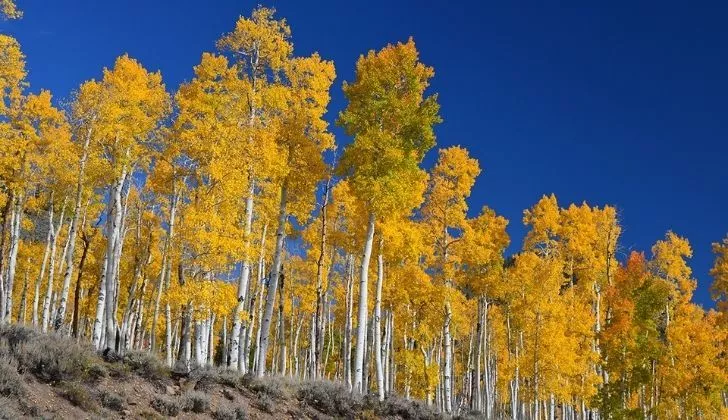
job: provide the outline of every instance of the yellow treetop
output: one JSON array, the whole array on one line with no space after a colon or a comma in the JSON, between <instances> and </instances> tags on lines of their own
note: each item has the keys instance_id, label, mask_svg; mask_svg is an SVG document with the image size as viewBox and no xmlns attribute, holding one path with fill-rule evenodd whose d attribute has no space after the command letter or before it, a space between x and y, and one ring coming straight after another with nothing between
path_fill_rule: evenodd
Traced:
<instances>
[{"instance_id":1,"label":"yellow treetop","mask_svg":"<svg viewBox=\"0 0 728 420\"><path fill-rule=\"evenodd\" d=\"M651 263L656 273L675 288L678 296L689 301L697 285L696 281L692 277L692 271L685 259L692 258L692 249L687 239L679 236L671 231L667 231L665 239L657 241L652 247L653 259Z\"/></svg>"},{"instance_id":2,"label":"yellow treetop","mask_svg":"<svg viewBox=\"0 0 728 420\"><path fill-rule=\"evenodd\" d=\"M425 154L435 143L433 128L440 120L436 95L425 96L425 92L434 73L433 69L419 62L419 54L412 39L405 43L390 44L378 52L372 51L357 60L355 81L351 83L344 82L343 91L348 100L347 108L339 114L338 122L355 141L344 149L339 168L340 173L351 176L351 191L365 203L369 211L381 217L398 213L408 213L421 203L425 185L426 175L418 166Z\"/></svg>"},{"instance_id":3,"label":"yellow treetop","mask_svg":"<svg viewBox=\"0 0 728 420\"><path fill-rule=\"evenodd\" d=\"M15 38L4 34L0 34L0 117L4 116L10 106L19 99L23 89L26 85L25 78L27 74L25 67L25 57L20 48L19 44Z\"/></svg>"},{"instance_id":4,"label":"yellow treetop","mask_svg":"<svg viewBox=\"0 0 728 420\"><path fill-rule=\"evenodd\" d=\"M711 244L713 252L716 255L713 267L711 268L710 273L714 280L711 289L712 296L724 310L727 309L726 304L728 301L728 236L721 242Z\"/></svg>"},{"instance_id":5,"label":"yellow treetop","mask_svg":"<svg viewBox=\"0 0 728 420\"><path fill-rule=\"evenodd\" d=\"M0 14L7 19L17 19L21 18L23 14L21 10L18 9L16 4L14 0L0 0Z\"/></svg>"}]
</instances>

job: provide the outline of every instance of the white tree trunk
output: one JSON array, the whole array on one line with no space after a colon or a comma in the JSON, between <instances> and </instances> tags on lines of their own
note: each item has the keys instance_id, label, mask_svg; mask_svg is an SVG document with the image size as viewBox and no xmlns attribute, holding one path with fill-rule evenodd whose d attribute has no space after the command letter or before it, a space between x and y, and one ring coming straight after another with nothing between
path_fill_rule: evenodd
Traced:
<instances>
[{"instance_id":1,"label":"white tree trunk","mask_svg":"<svg viewBox=\"0 0 728 420\"><path fill-rule=\"evenodd\" d=\"M109 255L107 254L104 258L103 266L101 272L101 278L99 286L99 291L97 299L96 314L93 327L92 337L92 341L94 348L101 349L103 342L103 333L104 329L103 326L105 311L106 285L106 277L107 267L109 263Z\"/></svg>"},{"instance_id":2,"label":"white tree trunk","mask_svg":"<svg viewBox=\"0 0 728 420\"><path fill-rule=\"evenodd\" d=\"M376 295L374 312L374 335L375 341L373 349L375 353L376 370L377 378L377 388L379 401L383 401L385 396L384 381L384 373L382 357L381 322L381 302L382 298L383 270L384 268L382 251L383 245L383 241L380 236L378 259L377 281L376 288Z\"/></svg>"},{"instance_id":3,"label":"white tree trunk","mask_svg":"<svg viewBox=\"0 0 728 420\"><path fill-rule=\"evenodd\" d=\"M121 235L121 228L123 211L122 202L122 192L124 184L126 180L127 172L126 168L124 168L121 175L111 189L111 195L109 199L107 215L108 220L107 227L107 246L106 250L108 263L106 266L106 297L105 302L106 312L105 316L106 336L106 347L116 351L116 329L115 306L115 297L116 275L118 271L119 255L117 247L120 247Z\"/></svg>"},{"instance_id":4,"label":"white tree trunk","mask_svg":"<svg viewBox=\"0 0 728 420\"><path fill-rule=\"evenodd\" d=\"M39 323L39 307L41 287L49 257L53 237L52 233L54 224L54 214L53 207L52 204L49 208L49 225L44 254L39 274L36 280L33 302L33 311L32 326L37 327Z\"/></svg>"},{"instance_id":5,"label":"white tree trunk","mask_svg":"<svg viewBox=\"0 0 728 420\"><path fill-rule=\"evenodd\" d=\"M70 282L72 277L74 266L73 262L74 256L76 238L81 212L83 192L83 185L85 174L85 169L88 156L88 152L91 135L91 129L89 129L85 137L81 157L79 163L79 170L77 179L75 205L69 232L69 248L66 254L66 265L58 310L55 317L54 326L57 331L62 325L66 314L68 297L70 288Z\"/></svg>"},{"instance_id":6,"label":"white tree trunk","mask_svg":"<svg viewBox=\"0 0 728 420\"><path fill-rule=\"evenodd\" d=\"M244 257L241 266L241 271L239 279L237 295L237 303L234 314L233 327L231 336L230 355L230 366L234 369L241 370L244 361L239 361L240 334L242 321L242 315L245 308L246 295L250 278L251 266L249 255L250 238L253 215L255 184L253 180L250 180L250 187L246 201L246 210L244 226Z\"/></svg>"},{"instance_id":7,"label":"white tree trunk","mask_svg":"<svg viewBox=\"0 0 728 420\"><path fill-rule=\"evenodd\" d=\"M12 322L13 296L14 279L16 271L18 249L19 247L21 223L23 215L23 198L22 195L16 198L16 202L13 209L13 216L11 226L11 236L9 256L8 271L6 293L4 320L8 323Z\"/></svg>"},{"instance_id":8,"label":"white tree trunk","mask_svg":"<svg viewBox=\"0 0 728 420\"><path fill-rule=\"evenodd\" d=\"M276 234L276 243L273 260L266 299L265 309L261 323L260 329L261 333L260 345L258 349L258 364L256 372L256 377L262 377L265 372L266 364L266 355L268 350L270 330L279 278L281 266L287 214L286 210L287 202L287 186L285 182L281 188L281 193L278 220L278 226Z\"/></svg>"},{"instance_id":9,"label":"white tree trunk","mask_svg":"<svg viewBox=\"0 0 728 420\"><path fill-rule=\"evenodd\" d=\"M344 375L346 384L350 391L352 390L353 382L352 383L351 349L353 326L352 324L353 308L354 259L352 255L348 255L347 268L346 299L346 310L345 321L343 359L344 357Z\"/></svg>"},{"instance_id":10,"label":"white tree trunk","mask_svg":"<svg viewBox=\"0 0 728 420\"><path fill-rule=\"evenodd\" d=\"M375 214L370 212L366 240L361 264L360 277L359 300L357 334L357 340L354 367L353 391L359 393L363 393L363 376L364 358L367 340L368 284L368 272L372 249L375 225Z\"/></svg>"},{"instance_id":11,"label":"white tree trunk","mask_svg":"<svg viewBox=\"0 0 728 420\"><path fill-rule=\"evenodd\" d=\"M41 324L43 332L47 332L49 322L51 298L53 293L53 286L55 275L55 266L57 246L57 242L63 225L65 210L65 201L62 209L57 227L52 227L52 240L50 253L49 270L48 280L45 297L43 303L42 320Z\"/></svg>"}]
</instances>

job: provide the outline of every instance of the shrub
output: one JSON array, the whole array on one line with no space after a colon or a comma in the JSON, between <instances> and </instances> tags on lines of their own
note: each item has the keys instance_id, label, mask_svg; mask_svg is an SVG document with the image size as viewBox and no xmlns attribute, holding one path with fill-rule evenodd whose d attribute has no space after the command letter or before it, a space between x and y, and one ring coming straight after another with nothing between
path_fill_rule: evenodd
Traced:
<instances>
[{"instance_id":1,"label":"shrub","mask_svg":"<svg viewBox=\"0 0 728 420\"><path fill-rule=\"evenodd\" d=\"M102 365L98 364L92 364L89 368L87 372L89 379L96 381L103 379L109 375L108 369Z\"/></svg>"},{"instance_id":2,"label":"shrub","mask_svg":"<svg viewBox=\"0 0 728 420\"><path fill-rule=\"evenodd\" d=\"M396 396L389 396L381 403L377 401L374 395L368 405L374 406L377 415L384 417L399 417L405 419L439 419L441 417L434 409L419 401L413 400L409 400Z\"/></svg>"},{"instance_id":3,"label":"shrub","mask_svg":"<svg viewBox=\"0 0 728 420\"><path fill-rule=\"evenodd\" d=\"M79 407L85 411L90 411L95 408L92 400L87 393L86 389L74 383L66 383L63 388L62 395L65 398L75 406Z\"/></svg>"},{"instance_id":4,"label":"shrub","mask_svg":"<svg viewBox=\"0 0 728 420\"><path fill-rule=\"evenodd\" d=\"M221 376L226 372L216 369L213 368L209 369L201 369L193 371L190 375L191 379L195 381L195 385L194 389L201 391L208 391L212 389L215 384L221 383Z\"/></svg>"},{"instance_id":5,"label":"shrub","mask_svg":"<svg viewBox=\"0 0 728 420\"><path fill-rule=\"evenodd\" d=\"M196 413L204 413L208 411L210 407L210 400L209 396L201 392L197 391L189 391L183 395L182 400L182 407L184 411L190 411Z\"/></svg>"},{"instance_id":6,"label":"shrub","mask_svg":"<svg viewBox=\"0 0 728 420\"><path fill-rule=\"evenodd\" d=\"M259 407L264 411L269 414L272 414L274 409L275 404L270 396L266 394L259 394L258 403Z\"/></svg>"},{"instance_id":7,"label":"shrub","mask_svg":"<svg viewBox=\"0 0 728 420\"><path fill-rule=\"evenodd\" d=\"M243 375L237 372L225 369L219 371L216 379L219 384L230 387L235 388L239 388L243 386Z\"/></svg>"},{"instance_id":8,"label":"shrub","mask_svg":"<svg viewBox=\"0 0 728 420\"><path fill-rule=\"evenodd\" d=\"M164 366L160 360L152 354L141 351L130 351L124 355L123 362L134 372L144 378L152 380L159 380L168 377L169 371L166 366Z\"/></svg>"},{"instance_id":9,"label":"shrub","mask_svg":"<svg viewBox=\"0 0 728 420\"><path fill-rule=\"evenodd\" d=\"M156 411L165 416L175 417L179 414L180 410L180 405L177 399L170 398L164 397L156 397L151 401L151 405Z\"/></svg>"},{"instance_id":10,"label":"shrub","mask_svg":"<svg viewBox=\"0 0 728 420\"><path fill-rule=\"evenodd\" d=\"M350 418L354 417L360 409L362 405L361 397L351 394L345 386L327 381L315 381L303 383L300 388L297 396L299 400L305 402L306 404L332 416Z\"/></svg>"},{"instance_id":11,"label":"shrub","mask_svg":"<svg viewBox=\"0 0 728 420\"><path fill-rule=\"evenodd\" d=\"M38 333L35 330L18 324L13 324L9 325L5 325L0 328L0 335L8 344L13 349L27 342Z\"/></svg>"},{"instance_id":12,"label":"shrub","mask_svg":"<svg viewBox=\"0 0 728 420\"><path fill-rule=\"evenodd\" d=\"M245 408L241 406L237 407L236 407L234 411L236 420L247 420L248 416L247 412Z\"/></svg>"},{"instance_id":13,"label":"shrub","mask_svg":"<svg viewBox=\"0 0 728 420\"><path fill-rule=\"evenodd\" d=\"M18 371L18 362L14 359L6 355L2 355L0 358L0 396L8 397L11 396L20 396L24 394L24 385L21 377Z\"/></svg>"},{"instance_id":14,"label":"shrub","mask_svg":"<svg viewBox=\"0 0 728 420\"><path fill-rule=\"evenodd\" d=\"M235 396L233 392L229 389L227 388L223 388L222 393L225 398L231 401L233 401L235 400Z\"/></svg>"},{"instance_id":15,"label":"shrub","mask_svg":"<svg viewBox=\"0 0 728 420\"><path fill-rule=\"evenodd\" d=\"M250 375L245 375L243 378L243 385L260 396L268 396L277 399L281 399L294 393L293 391L297 386L297 382L292 381L289 377L273 376L258 378L253 377Z\"/></svg>"},{"instance_id":16,"label":"shrub","mask_svg":"<svg viewBox=\"0 0 728 420\"><path fill-rule=\"evenodd\" d=\"M101 393L100 399L102 406L111 410L119 412L123 410L125 405L124 400L121 396L117 394L112 392L107 392L105 391Z\"/></svg>"},{"instance_id":17,"label":"shrub","mask_svg":"<svg viewBox=\"0 0 728 420\"><path fill-rule=\"evenodd\" d=\"M83 376L91 363L92 353L88 347L80 345L73 340L54 334L40 334L28 328L17 325L12 325L0 328L0 337L8 346L10 355L18 360L20 366L26 368L41 380L49 382L66 381L77 379Z\"/></svg>"},{"instance_id":18,"label":"shrub","mask_svg":"<svg viewBox=\"0 0 728 420\"><path fill-rule=\"evenodd\" d=\"M226 407L221 407L213 414L213 418L217 420L247 420L248 416L246 410L241 406L233 409Z\"/></svg>"},{"instance_id":19,"label":"shrub","mask_svg":"<svg viewBox=\"0 0 728 420\"><path fill-rule=\"evenodd\" d=\"M23 418L23 413L15 408L13 405L8 402L2 401L0 403L0 419L16 419Z\"/></svg>"},{"instance_id":20,"label":"shrub","mask_svg":"<svg viewBox=\"0 0 728 420\"><path fill-rule=\"evenodd\" d=\"M460 414L454 417L453 419L458 420L474 420L478 419L485 418L485 414L480 411L476 410L472 410L465 413Z\"/></svg>"}]
</instances>

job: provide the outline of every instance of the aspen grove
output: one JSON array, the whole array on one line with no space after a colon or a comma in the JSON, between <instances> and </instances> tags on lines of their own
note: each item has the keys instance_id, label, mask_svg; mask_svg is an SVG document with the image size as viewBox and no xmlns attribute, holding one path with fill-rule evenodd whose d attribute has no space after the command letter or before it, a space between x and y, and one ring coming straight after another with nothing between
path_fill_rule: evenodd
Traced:
<instances>
[{"instance_id":1,"label":"aspen grove","mask_svg":"<svg viewBox=\"0 0 728 420\"><path fill-rule=\"evenodd\" d=\"M412 38L358 57L354 80L342 82L347 104L334 121L352 140L338 147L325 116L336 76L333 62L318 54L297 55L288 24L271 9L259 6L218 39L216 51L204 52L190 79L172 93L158 73L126 54L79 86L62 108L47 90L30 93L23 51L16 39L0 33L0 320L74 337L101 351L154 353L176 371L215 366L253 375L285 375L303 380L322 379L345 383L353 393L372 394L382 400L393 394L421 400L450 415L478 412L486 418L571 419L622 418L727 418L728 406L728 237L714 245L713 294L717 309L706 310L691 300L697 283L688 264L693 251L687 239L669 231L649 251L626 253L620 245L621 224L615 207L559 203L554 195L541 197L522 217L528 231L520 250L508 256L507 220L488 207L469 212L469 196L483 169L463 146L436 150L435 126L440 122L438 97L428 89L435 70L422 62ZM7 19L21 17L12 0L1 0L0 7ZM426 169L422 161L427 153L437 153L436 164Z\"/></svg>"}]
</instances>

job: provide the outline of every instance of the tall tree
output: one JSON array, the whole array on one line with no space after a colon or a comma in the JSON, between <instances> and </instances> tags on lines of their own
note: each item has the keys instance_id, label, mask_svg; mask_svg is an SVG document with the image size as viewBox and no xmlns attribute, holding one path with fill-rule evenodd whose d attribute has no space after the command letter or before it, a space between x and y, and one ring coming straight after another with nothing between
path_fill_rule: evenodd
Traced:
<instances>
[{"instance_id":1,"label":"tall tree","mask_svg":"<svg viewBox=\"0 0 728 420\"><path fill-rule=\"evenodd\" d=\"M439 151L439 158L432 171L426 201L422 210L424 222L430 226L431 237L435 260L433 265L447 291L444 307L443 334L444 360L443 368L444 410L449 414L452 410L452 390L453 356L451 331L452 313L452 304L448 294L452 292L453 280L458 257L453 252L452 246L461 239L460 234L466 227L467 200L480 170L477 160L471 158L465 149L456 146Z\"/></svg>"},{"instance_id":2,"label":"tall tree","mask_svg":"<svg viewBox=\"0 0 728 420\"><path fill-rule=\"evenodd\" d=\"M281 172L275 177L280 185L280 198L278 223L273 263L263 317L261 321L261 338L258 357L263 363L258 363L257 376L262 376L265 371L265 363L268 346L270 328L282 261L283 244L289 211L288 204L290 200L296 207L294 214L300 220L306 220L313 206L312 197L314 197L317 184L326 174L327 170L322 154L335 146L333 137L327 130L327 123L323 118L330 98L329 90L335 76L333 63L321 60L317 53L307 58L295 58L287 62L284 73L286 81L280 129L277 141L281 160Z\"/></svg>"},{"instance_id":3,"label":"tall tree","mask_svg":"<svg viewBox=\"0 0 728 420\"><path fill-rule=\"evenodd\" d=\"M102 347L100 331L104 322L107 348L116 349L117 321L115 307L117 275L121 255L122 229L124 210L124 197L135 171L148 164L151 157L151 137L161 120L169 111L169 96L165 90L160 73L150 73L137 61L125 55L117 58L113 69L105 69L98 94L102 98L97 102L99 109L94 124L94 137L102 155L110 167L106 181L109 196L106 213L106 246L105 269L102 278L104 293L98 294L102 313L96 315L94 344L98 347Z\"/></svg>"},{"instance_id":4,"label":"tall tree","mask_svg":"<svg viewBox=\"0 0 728 420\"><path fill-rule=\"evenodd\" d=\"M250 234L253 221L253 211L256 186L264 181L268 175L266 171L273 168L276 149L274 132L269 127L275 121L273 112L276 96L269 94L275 86L277 79L291 55L293 47L290 41L290 29L284 19L275 19L275 9L257 7L249 18L240 16L233 31L223 36L217 43L219 49L232 55L241 82L235 94L238 108L244 111L239 124L247 129L247 133L239 140L243 151L241 158L247 180L246 190L241 191L245 201L243 224L243 251L238 288L238 303L234 314L229 361L232 366L241 367L238 360L239 339L251 269Z\"/></svg>"},{"instance_id":5,"label":"tall tree","mask_svg":"<svg viewBox=\"0 0 728 420\"><path fill-rule=\"evenodd\" d=\"M426 96L425 92L434 73L433 69L419 62L419 54L412 39L407 42L389 45L378 52L372 51L357 60L355 80L351 83L344 82L343 89L348 102L346 109L340 113L338 122L354 140L344 151L339 165L339 173L350 177L351 190L364 205L368 214L367 231L363 254L361 260L356 354L354 364L354 391L361 393L366 339L367 335L368 273L377 218L409 212L421 202L426 174L418 167L424 155L435 143L433 126L440 121L437 95Z\"/></svg>"}]
</instances>

